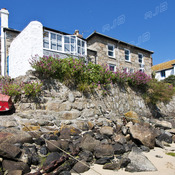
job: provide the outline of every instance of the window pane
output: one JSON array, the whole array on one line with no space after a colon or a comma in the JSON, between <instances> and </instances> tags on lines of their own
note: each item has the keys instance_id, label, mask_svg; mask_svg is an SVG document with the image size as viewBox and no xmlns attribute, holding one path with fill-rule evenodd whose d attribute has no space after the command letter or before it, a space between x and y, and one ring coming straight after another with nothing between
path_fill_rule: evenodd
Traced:
<instances>
[{"instance_id":1,"label":"window pane","mask_svg":"<svg viewBox=\"0 0 175 175\"><path fill-rule=\"evenodd\" d=\"M114 55L112 51L108 51L108 56L112 56L113 58Z\"/></svg>"},{"instance_id":2,"label":"window pane","mask_svg":"<svg viewBox=\"0 0 175 175\"><path fill-rule=\"evenodd\" d=\"M78 46L81 46L81 42L78 38L78 42L77 40L78 43Z\"/></svg>"},{"instance_id":3,"label":"window pane","mask_svg":"<svg viewBox=\"0 0 175 175\"><path fill-rule=\"evenodd\" d=\"M60 51L62 51L62 45L58 44L57 46L57 50Z\"/></svg>"},{"instance_id":4,"label":"window pane","mask_svg":"<svg viewBox=\"0 0 175 175\"><path fill-rule=\"evenodd\" d=\"M81 54L81 47L78 47L78 54Z\"/></svg>"},{"instance_id":5,"label":"window pane","mask_svg":"<svg viewBox=\"0 0 175 175\"><path fill-rule=\"evenodd\" d=\"M62 36L61 35L57 35L57 41L62 41Z\"/></svg>"},{"instance_id":6,"label":"window pane","mask_svg":"<svg viewBox=\"0 0 175 175\"><path fill-rule=\"evenodd\" d=\"M44 39L48 39L49 37L49 32L44 31L43 37Z\"/></svg>"},{"instance_id":7,"label":"window pane","mask_svg":"<svg viewBox=\"0 0 175 175\"><path fill-rule=\"evenodd\" d=\"M109 65L109 67L110 71L114 72L115 70L115 66L113 65Z\"/></svg>"},{"instance_id":8,"label":"window pane","mask_svg":"<svg viewBox=\"0 0 175 175\"><path fill-rule=\"evenodd\" d=\"M73 38L71 38L71 43L75 43L75 39Z\"/></svg>"},{"instance_id":9,"label":"window pane","mask_svg":"<svg viewBox=\"0 0 175 175\"><path fill-rule=\"evenodd\" d=\"M64 42L66 43L70 43L70 37L66 36L64 38Z\"/></svg>"},{"instance_id":10,"label":"window pane","mask_svg":"<svg viewBox=\"0 0 175 175\"><path fill-rule=\"evenodd\" d=\"M129 56L127 55L125 55L125 60L128 60L129 62Z\"/></svg>"},{"instance_id":11,"label":"window pane","mask_svg":"<svg viewBox=\"0 0 175 175\"><path fill-rule=\"evenodd\" d=\"M70 44L65 44L64 47L64 51L66 52L70 52Z\"/></svg>"},{"instance_id":12,"label":"window pane","mask_svg":"<svg viewBox=\"0 0 175 175\"><path fill-rule=\"evenodd\" d=\"M71 52L75 52L75 48L74 44L71 44Z\"/></svg>"},{"instance_id":13,"label":"window pane","mask_svg":"<svg viewBox=\"0 0 175 175\"><path fill-rule=\"evenodd\" d=\"M85 47L85 43L86 42L82 41L82 47Z\"/></svg>"},{"instance_id":14,"label":"window pane","mask_svg":"<svg viewBox=\"0 0 175 175\"><path fill-rule=\"evenodd\" d=\"M51 49L56 50L56 43L51 43Z\"/></svg>"},{"instance_id":15,"label":"window pane","mask_svg":"<svg viewBox=\"0 0 175 175\"><path fill-rule=\"evenodd\" d=\"M125 54L128 55L129 55L129 50L125 50Z\"/></svg>"},{"instance_id":16,"label":"window pane","mask_svg":"<svg viewBox=\"0 0 175 175\"><path fill-rule=\"evenodd\" d=\"M56 40L56 34L51 33L51 40Z\"/></svg>"},{"instance_id":17,"label":"window pane","mask_svg":"<svg viewBox=\"0 0 175 175\"><path fill-rule=\"evenodd\" d=\"M85 55L85 50L86 49L82 48L82 55Z\"/></svg>"},{"instance_id":18,"label":"window pane","mask_svg":"<svg viewBox=\"0 0 175 175\"><path fill-rule=\"evenodd\" d=\"M111 45L108 45L108 50L113 51L114 49L115 48Z\"/></svg>"},{"instance_id":19,"label":"window pane","mask_svg":"<svg viewBox=\"0 0 175 175\"><path fill-rule=\"evenodd\" d=\"M140 53L139 55L139 63L142 63L142 57L143 57Z\"/></svg>"},{"instance_id":20,"label":"window pane","mask_svg":"<svg viewBox=\"0 0 175 175\"><path fill-rule=\"evenodd\" d=\"M43 45L44 48L49 48L49 43L48 42L44 42Z\"/></svg>"}]
</instances>

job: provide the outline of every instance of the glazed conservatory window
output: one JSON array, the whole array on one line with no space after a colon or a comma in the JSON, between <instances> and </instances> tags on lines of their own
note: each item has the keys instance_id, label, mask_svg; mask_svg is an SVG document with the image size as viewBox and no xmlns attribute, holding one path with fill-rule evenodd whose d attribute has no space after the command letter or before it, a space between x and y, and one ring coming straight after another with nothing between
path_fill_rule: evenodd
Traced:
<instances>
[{"instance_id":1,"label":"glazed conservatory window","mask_svg":"<svg viewBox=\"0 0 175 175\"><path fill-rule=\"evenodd\" d=\"M74 35L64 35L48 31L44 31L43 42L43 46L45 49L67 53L76 55L80 55L82 56L86 55L86 42L83 40L79 38Z\"/></svg>"}]
</instances>

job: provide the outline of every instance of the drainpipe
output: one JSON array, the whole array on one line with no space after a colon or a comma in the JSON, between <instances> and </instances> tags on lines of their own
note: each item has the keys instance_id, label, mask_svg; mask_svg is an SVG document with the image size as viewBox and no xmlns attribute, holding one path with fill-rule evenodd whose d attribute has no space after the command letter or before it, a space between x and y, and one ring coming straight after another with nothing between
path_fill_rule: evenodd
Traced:
<instances>
[{"instance_id":1,"label":"drainpipe","mask_svg":"<svg viewBox=\"0 0 175 175\"><path fill-rule=\"evenodd\" d=\"M1 75L4 76L5 74L5 66L6 54L5 39L5 33L4 28L8 28L8 18L9 14L8 10L7 10L4 8L0 10L1 22Z\"/></svg>"}]
</instances>

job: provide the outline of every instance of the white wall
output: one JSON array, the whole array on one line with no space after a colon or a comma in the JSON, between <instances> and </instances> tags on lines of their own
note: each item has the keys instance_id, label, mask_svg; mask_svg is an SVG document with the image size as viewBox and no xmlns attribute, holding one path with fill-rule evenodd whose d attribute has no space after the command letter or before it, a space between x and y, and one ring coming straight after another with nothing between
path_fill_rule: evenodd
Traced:
<instances>
[{"instance_id":1,"label":"white wall","mask_svg":"<svg viewBox=\"0 0 175 175\"><path fill-rule=\"evenodd\" d=\"M160 81L160 80L164 80L166 78L171 75L174 75L174 67L173 69L169 69L165 71L165 77L161 77L161 72L156 72L156 74L155 78Z\"/></svg>"},{"instance_id":2,"label":"white wall","mask_svg":"<svg viewBox=\"0 0 175 175\"><path fill-rule=\"evenodd\" d=\"M32 69L29 63L29 60L36 55L43 56L43 25L39 22L37 21L33 21L28 24L28 25L12 42L10 47L9 54L9 75L13 78L14 78L21 75L25 75L25 74L28 70Z\"/></svg>"}]
</instances>

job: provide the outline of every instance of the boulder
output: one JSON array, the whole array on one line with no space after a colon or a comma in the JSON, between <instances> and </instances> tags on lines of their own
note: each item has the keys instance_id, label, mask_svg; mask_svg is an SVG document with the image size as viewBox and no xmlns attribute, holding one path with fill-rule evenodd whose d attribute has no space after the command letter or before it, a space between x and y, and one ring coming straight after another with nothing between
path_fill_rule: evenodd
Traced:
<instances>
[{"instance_id":1,"label":"boulder","mask_svg":"<svg viewBox=\"0 0 175 175\"><path fill-rule=\"evenodd\" d=\"M57 160L59 160L61 158L61 154L60 154L57 152L53 152L49 154L46 159L44 163L44 167L45 166L49 165L52 161Z\"/></svg>"},{"instance_id":2,"label":"boulder","mask_svg":"<svg viewBox=\"0 0 175 175\"><path fill-rule=\"evenodd\" d=\"M115 156L117 154L121 154L125 153L125 148L123 144L119 143L115 143L113 146Z\"/></svg>"},{"instance_id":3,"label":"boulder","mask_svg":"<svg viewBox=\"0 0 175 175\"><path fill-rule=\"evenodd\" d=\"M128 157L131 161L126 168L125 171L134 172L152 171L157 171L156 167L148 160L148 158L141 153L141 149L140 151L137 147L133 147L131 152L129 153Z\"/></svg>"},{"instance_id":4,"label":"boulder","mask_svg":"<svg viewBox=\"0 0 175 175\"><path fill-rule=\"evenodd\" d=\"M73 166L72 170L76 172L77 173L83 173L89 170L90 169L89 166L85 161L80 161L82 162L78 162Z\"/></svg>"},{"instance_id":5,"label":"boulder","mask_svg":"<svg viewBox=\"0 0 175 175\"><path fill-rule=\"evenodd\" d=\"M77 119L79 116L80 118L81 112L77 110L73 110L71 111L65 111L62 113L61 114L61 119L66 120L70 120Z\"/></svg>"},{"instance_id":6,"label":"boulder","mask_svg":"<svg viewBox=\"0 0 175 175\"><path fill-rule=\"evenodd\" d=\"M21 154L21 152L20 148L19 148L12 144L8 143L4 143L0 144L0 156L7 158L15 159L16 158Z\"/></svg>"},{"instance_id":7,"label":"boulder","mask_svg":"<svg viewBox=\"0 0 175 175\"><path fill-rule=\"evenodd\" d=\"M100 132L101 134L109 136L112 136L114 132L112 127L108 126L103 126L102 128L101 126Z\"/></svg>"},{"instance_id":8,"label":"boulder","mask_svg":"<svg viewBox=\"0 0 175 175\"><path fill-rule=\"evenodd\" d=\"M142 144L150 148L154 148L155 144L155 140L156 134L154 129L149 128L145 126L143 126L139 124L134 124L136 125L130 125L129 131L130 131L131 136L135 139L139 140Z\"/></svg>"},{"instance_id":9,"label":"boulder","mask_svg":"<svg viewBox=\"0 0 175 175\"><path fill-rule=\"evenodd\" d=\"M86 134L82 139L81 144L80 145L83 150L87 150L88 151L93 152L95 148L97 148L99 146L100 142L101 141L97 140L90 135L88 134Z\"/></svg>"},{"instance_id":10,"label":"boulder","mask_svg":"<svg viewBox=\"0 0 175 175\"><path fill-rule=\"evenodd\" d=\"M2 165L3 169L10 171L18 170L22 170L23 172L23 174L28 173L30 172L30 168L29 168L28 164L27 164L23 162L19 162L8 160L3 160Z\"/></svg>"},{"instance_id":11,"label":"boulder","mask_svg":"<svg viewBox=\"0 0 175 175\"><path fill-rule=\"evenodd\" d=\"M8 175L22 175L23 173L23 171L21 170L10 170L12 171L8 171Z\"/></svg>"},{"instance_id":12,"label":"boulder","mask_svg":"<svg viewBox=\"0 0 175 175\"><path fill-rule=\"evenodd\" d=\"M83 160L87 162L91 162L93 159L93 155L90 151L84 150L86 151L82 151L79 155L79 157Z\"/></svg>"},{"instance_id":13,"label":"boulder","mask_svg":"<svg viewBox=\"0 0 175 175\"><path fill-rule=\"evenodd\" d=\"M133 111L130 111L124 114L127 121L127 122L131 122L130 121L134 123L140 123L140 119L137 113Z\"/></svg>"},{"instance_id":14,"label":"boulder","mask_svg":"<svg viewBox=\"0 0 175 175\"><path fill-rule=\"evenodd\" d=\"M120 168L120 164L118 163L106 163L103 167L103 169L114 170L118 170Z\"/></svg>"},{"instance_id":15,"label":"boulder","mask_svg":"<svg viewBox=\"0 0 175 175\"><path fill-rule=\"evenodd\" d=\"M114 150L112 146L113 145L107 144L100 144L99 146L95 147L95 149L94 154L97 159L104 158L104 157L109 158L113 158L114 156Z\"/></svg>"},{"instance_id":16,"label":"boulder","mask_svg":"<svg viewBox=\"0 0 175 175\"><path fill-rule=\"evenodd\" d=\"M171 144L172 142L172 135L167 133L162 133L164 134L160 134L157 138L156 136L156 139L161 142L163 141Z\"/></svg>"},{"instance_id":17,"label":"boulder","mask_svg":"<svg viewBox=\"0 0 175 175\"><path fill-rule=\"evenodd\" d=\"M170 122L166 121L155 120L155 127L158 127L164 129L172 129L172 124Z\"/></svg>"},{"instance_id":18,"label":"boulder","mask_svg":"<svg viewBox=\"0 0 175 175\"><path fill-rule=\"evenodd\" d=\"M48 140L50 141L46 141L46 143L47 147L50 152L60 152L60 149L59 149L61 145L59 141L53 140Z\"/></svg>"}]
</instances>

